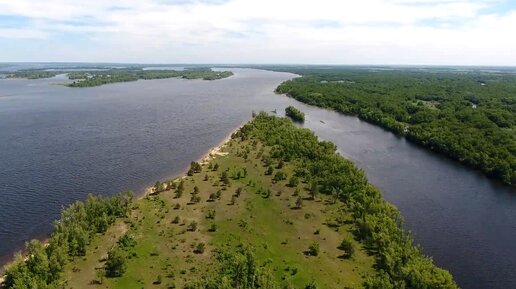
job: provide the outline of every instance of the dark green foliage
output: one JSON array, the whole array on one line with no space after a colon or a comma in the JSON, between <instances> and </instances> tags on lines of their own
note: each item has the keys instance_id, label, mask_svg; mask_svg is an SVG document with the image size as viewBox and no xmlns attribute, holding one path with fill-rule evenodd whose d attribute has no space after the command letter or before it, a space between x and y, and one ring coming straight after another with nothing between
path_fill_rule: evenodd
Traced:
<instances>
[{"instance_id":1,"label":"dark green foliage","mask_svg":"<svg viewBox=\"0 0 516 289\"><path fill-rule=\"evenodd\" d=\"M285 110L285 114L289 117L295 121L303 122L305 118L305 116L303 112L299 110L292 106L288 106Z\"/></svg>"},{"instance_id":2,"label":"dark green foliage","mask_svg":"<svg viewBox=\"0 0 516 289\"><path fill-rule=\"evenodd\" d=\"M126 216L130 209L132 201L132 193L116 195L112 198L89 195L85 203L78 201L62 211L60 221L54 223L55 230L50 237L46 248L38 241L34 240L26 245L27 257L26 261L20 256L6 269L4 288L53 288L57 283L68 259L86 254L86 247L92 237L98 233L104 233L110 225L114 223L117 218Z\"/></svg>"},{"instance_id":3,"label":"dark green foliage","mask_svg":"<svg viewBox=\"0 0 516 289\"><path fill-rule=\"evenodd\" d=\"M195 173L200 173L202 170L202 166L197 162L191 162L190 169Z\"/></svg>"},{"instance_id":4,"label":"dark green foliage","mask_svg":"<svg viewBox=\"0 0 516 289\"><path fill-rule=\"evenodd\" d=\"M274 157L292 161L299 164L299 168L295 173L297 177L310 184L311 194L318 193L336 197L346 204L350 210L356 230L356 235L377 258L376 266L380 273L365 284L371 288L379 288L374 284L382 284L387 288L430 288L455 289L457 286L448 272L435 266L430 258L424 256L418 247L414 247L412 239L402 228L402 218L397 210L383 199L379 190L369 184L363 171L354 166L354 164L338 155L334 144L324 141L319 141L315 135L307 129L296 128L288 119L269 116L264 113L260 113L249 123L243 126L237 135L243 139L258 139L268 146L274 147Z\"/></svg>"},{"instance_id":5,"label":"dark green foliage","mask_svg":"<svg viewBox=\"0 0 516 289\"><path fill-rule=\"evenodd\" d=\"M485 73L477 71L459 72L447 70L424 71L404 70L376 71L372 73L370 69L350 68L329 68L323 69L288 69L304 76L284 83L277 88L277 92L286 94L300 101L348 114L353 114L367 121L379 125L400 135L404 135L410 140L474 168L480 169L489 176L496 177L509 184L516 185L516 97L516 75L507 73Z\"/></svg>"}]
</instances>

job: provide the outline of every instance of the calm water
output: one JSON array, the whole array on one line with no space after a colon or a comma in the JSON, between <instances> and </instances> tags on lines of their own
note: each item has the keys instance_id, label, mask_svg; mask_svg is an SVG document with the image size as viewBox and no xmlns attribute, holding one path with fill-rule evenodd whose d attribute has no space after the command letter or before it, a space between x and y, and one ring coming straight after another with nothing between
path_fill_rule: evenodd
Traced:
<instances>
[{"instance_id":1,"label":"calm water","mask_svg":"<svg viewBox=\"0 0 516 289\"><path fill-rule=\"evenodd\" d=\"M305 111L307 118L304 126L314 130L321 138L335 142L343 155L353 160L368 173L370 180L384 191L386 198L397 206L405 217L407 228L412 230L416 240L424 246L425 253L433 256L436 263L450 270L463 288L516 288L516 192L484 177L478 173L419 148L392 134L355 118L308 106L272 92L279 83L294 76L289 74L235 68L235 76L223 80L211 81L174 79L142 81L82 89L74 89L48 84L63 81L63 77L49 80L0 80L0 239L0 256L8 257L28 239L47 234L61 207L86 196L88 192L110 194L124 190L140 191L157 180L173 176L184 171L190 161L198 158L224 138L234 129L249 119L253 110L280 111L292 103Z\"/></svg>"}]
</instances>

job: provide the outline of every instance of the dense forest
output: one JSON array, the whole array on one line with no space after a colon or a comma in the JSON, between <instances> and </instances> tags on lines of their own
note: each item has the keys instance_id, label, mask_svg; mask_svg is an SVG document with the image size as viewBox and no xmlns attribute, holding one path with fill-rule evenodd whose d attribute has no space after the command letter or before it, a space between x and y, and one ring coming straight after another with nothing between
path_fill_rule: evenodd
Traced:
<instances>
[{"instance_id":1,"label":"dense forest","mask_svg":"<svg viewBox=\"0 0 516 289\"><path fill-rule=\"evenodd\" d=\"M281 68L275 67L274 70L290 71L303 76L281 84L276 90L305 103L335 110L343 113L356 115L365 120L379 125L414 142L482 171L489 176L497 178L508 184L516 185L516 74L495 72L482 72L473 70L429 69L383 69L343 67L293 67Z\"/></svg>"},{"instance_id":2,"label":"dense forest","mask_svg":"<svg viewBox=\"0 0 516 289\"><path fill-rule=\"evenodd\" d=\"M352 288L385 289L403 288L424 289L434 288L453 289L458 288L448 272L435 266L430 257L425 257L402 227L402 218L396 208L385 201L378 189L369 184L363 171L336 153L335 144L320 140L308 129L297 128L289 119L275 117L260 113L233 135L217 156L201 162L192 162L187 176L157 182L149 195L134 202L131 194L106 198L90 196L86 202L78 202L64 210L47 245L34 241L27 244L26 259L21 256L7 268L4 286L9 289L42 288L152 288L220 289L241 288L255 289Z\"/></svg>"}]
</instances>

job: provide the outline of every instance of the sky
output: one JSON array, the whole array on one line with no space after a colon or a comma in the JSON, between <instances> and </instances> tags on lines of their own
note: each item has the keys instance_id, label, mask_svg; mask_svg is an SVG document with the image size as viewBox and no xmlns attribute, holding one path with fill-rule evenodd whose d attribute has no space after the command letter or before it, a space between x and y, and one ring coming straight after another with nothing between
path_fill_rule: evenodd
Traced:
<instances>
[{"instance_id":1,"label":"sky","mask_svg":"<svg viewBox=\"0 0 516 289\"><path fill-rule=\"evenodd\" d=\"M454 65L495 65L516 66L516 0L319 0L315 1L297 0L38 0L0 0L0 62L88 62L163 63L292 64Z\"/></svg>"}]
</instances>

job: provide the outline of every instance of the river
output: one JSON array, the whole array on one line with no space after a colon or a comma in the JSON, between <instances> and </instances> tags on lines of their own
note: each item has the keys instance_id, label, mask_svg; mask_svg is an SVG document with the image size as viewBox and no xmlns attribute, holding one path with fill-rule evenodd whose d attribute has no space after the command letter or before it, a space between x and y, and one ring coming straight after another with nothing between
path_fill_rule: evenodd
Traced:
<instances>
[{"instance_id":1,"label":"river","mask_svg":"<svg viewBox=\"0 0 516 289\"><path fill-rule=\"evenodd\" d=\"M419 147L382 129L353 117L302 104L285 96L273 94L276 85L295 76L291 74L247 69L232 69L236 74L230 78L214 81L169 79L163 80L149 80L78 89L51 84L64 81L63 77L39 80L0 80L0 232L0 255L5 260L28 239L47 235L51 228L51 222L59 216L60 208L91 193L111 194L126 190L139 192L156 181L182 173L191 161L197 159L227 136L232 130L249 120L253 111L282 111L291 103L305 112L306 120L303 126L312 129L321 138L336 143L341 154L350 159L367 172L370 181L382 189L387 200L396 205L405 217L405 227L412 231L416 242L423 246L425 254L432 255L437 264L451 271L460 286L465 289L516 288L516 191L487 178L479 173Z\"/></svg>"}]
</instances>

